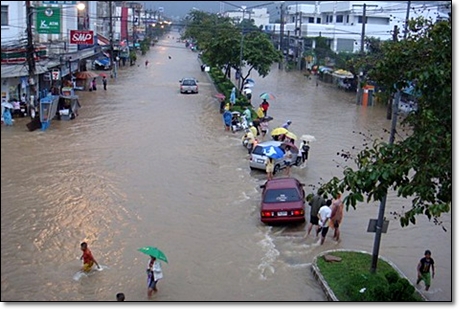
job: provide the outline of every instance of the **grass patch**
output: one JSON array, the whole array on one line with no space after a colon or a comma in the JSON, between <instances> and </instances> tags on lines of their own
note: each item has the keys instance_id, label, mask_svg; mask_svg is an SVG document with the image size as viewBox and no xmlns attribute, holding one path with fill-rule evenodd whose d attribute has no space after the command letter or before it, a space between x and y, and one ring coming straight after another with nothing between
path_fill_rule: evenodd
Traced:
<instances>
[{"instance_id":1,"label":"grass patch","mask_svg":"<svg viewBox=\"0 0 460 310\"><path fill-rule=\"evenodd\" d=\"M372 255L365 253L355 252L337 251L329 254L342 258L341 262L329 262L325 261L324 257L319 257L317 261L317 265L321 273L331 289L340 301L422 301L424 300L407 279L400 277L399 273L389 264L386 261L379 259L377 267L377 272L374 274L370 273L370 269L372 260Z\"/></svg>"}]
</instances>

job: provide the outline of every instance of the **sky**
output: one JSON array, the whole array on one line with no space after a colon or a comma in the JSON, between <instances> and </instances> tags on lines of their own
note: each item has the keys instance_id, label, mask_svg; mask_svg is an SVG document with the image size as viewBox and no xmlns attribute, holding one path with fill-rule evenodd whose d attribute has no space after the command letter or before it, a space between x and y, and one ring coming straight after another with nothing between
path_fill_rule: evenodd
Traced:
<instances>
[{"instance_id":1,"label":"sky","mask_svg":"<svg viewBox=\"0 0 460 310\"><path fill-rule=\"evenodd\" d=\"M212 13L218 13L222 3L225 11L226 10L238 9L234 6L242 6L244 5L248 8L259 5L269 8L270 14L275 14L280 11L275 8L280 6L280 1L209 1L144 1L144 7L150 9L157 9L163 6L164 10L164 15L172 17L173 16L178 16L182 17L188 13L194 8ZM285 1L285 5L293 5L297 3L314 4L316 1ZM232 6L228 3L236 5ZM264 4L270 4L265 6Z\"/></svg>"},{"instance_id":2,"label":"sky","mask_svg":"<svg viewBox=\"0 0 460 310\"><path fill-rule=\"evenodd\" d=\"M211 13L219 13L222 4L225 11L235 9L244 5L248 8L255 6L267 7L270 14L273 15L278 15L279 11L280 1L143 1L145 8L155 10L161 7L164 9L164 15L170 17L177 16L182 17L188 13L194 8ZM304 4L314 4L316 1L284 1L286 7L287 5ZM412 3L431 2L438 2L436 1L412 1ZM229 4L235 4L233 6Z\"/></svg>"}]
</instances>

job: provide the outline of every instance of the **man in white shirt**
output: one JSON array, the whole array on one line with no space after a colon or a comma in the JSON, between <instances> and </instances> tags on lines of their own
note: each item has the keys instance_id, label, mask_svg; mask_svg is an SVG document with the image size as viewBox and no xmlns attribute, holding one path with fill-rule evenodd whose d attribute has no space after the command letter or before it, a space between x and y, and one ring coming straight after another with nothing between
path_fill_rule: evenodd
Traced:
<instances>
[{"instance_id":1,"label":"man in white shirt","mask_svg":"<svg viewBox=\"0 0 460 310\"><path fill-rule=\"evenodd\" d=\"M330 207L332 202L329 198L325 205L320 208L318 212L319 226L318 233L321 232L321 239L320 243L321 245L324 243L326 235L327 235L329 227L329 222L331 215L332 211Z\"/></svg>"}]
</instances>

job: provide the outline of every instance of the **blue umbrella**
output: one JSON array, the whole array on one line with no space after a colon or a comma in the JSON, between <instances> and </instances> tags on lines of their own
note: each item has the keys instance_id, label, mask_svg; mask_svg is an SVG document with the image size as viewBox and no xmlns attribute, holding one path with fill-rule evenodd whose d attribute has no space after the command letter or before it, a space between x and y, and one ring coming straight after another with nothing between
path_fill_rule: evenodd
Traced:
<instances>
[{"instance_id":1,"label":"blue umbrella","mask_svg":"<svg viewBox=\"0 0 460 310\"><path fill-rule=\"evenodd\" d=\"M230 95L230 99L229 99L231 104L235 104L236 100L236 90L234 86Z\"/></svg>"},{"instance_id":2,"label":"blue umbrella","mask_svg":"<svg viewBox=\"0 0 460 310\"><path fill-rule=\"evenodd\" d=\"M263 148L263 154L270 158L276 159L283 158L284 156L284 150L279 147L275 146L268 146Z\"/></svg>"},{"instance_id":3,"label":"blue umbrella","mask_svg":"<svg viewBox=\"0 0 460 310\"><path fill-rule=\"evenodd\" d=\"M262 99L269 100L276 99L276 98L273 94L266 92L265 92L261 94L260 97Z\"/></svg>"},{"instance_id":4,"label":"blue umbrella","mask_svg":"<svg viewBox=\"0 0 460 310\"><path fill-rule=\"evenodd\" d=\"M252 79L248 78L245 82L244 86L242 87L245 88L251 88L255 86L255 81Z\"/></svg>"}]
</instances>

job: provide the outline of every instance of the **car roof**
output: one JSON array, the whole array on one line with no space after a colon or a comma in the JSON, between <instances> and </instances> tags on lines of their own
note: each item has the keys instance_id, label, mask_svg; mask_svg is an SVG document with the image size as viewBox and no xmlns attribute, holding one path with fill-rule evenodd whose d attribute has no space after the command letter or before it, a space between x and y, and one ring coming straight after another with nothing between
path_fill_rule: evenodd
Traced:
<instances>
[{"instance_id":1,"label":"car roof","mask_svg":"<svg viewBox=\"0 0 460 310\"><path fill-rule=\"evenodd\" d=\"M299 183L302 183L295 178L287 177L285 178L278 178L270 180L265 183L265 189L272 189L291 188L297 188Z\"/></svg>"},{"instance_id":2,"label":"car roof","mask_svg":"<svg viewBox=\"0 0 460 310\"><path fill-rule=\"evenodd\" d=\"M190 77L185 77L181 79L184 80L195 80L196 82L196 78Z\"/></svg>"},{"instance_id":3,"label":"car roof","mask_svg":"<svg viewBox=\"0 0 460 310\"><path fill-rule=\"evenodd\" d=\"M279 146L283 143L279 141L270 140L272 141L267 141L260 143L257 144L257 146L265 147L268 146Z\"/></svg>"}]
</instances>

